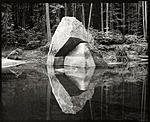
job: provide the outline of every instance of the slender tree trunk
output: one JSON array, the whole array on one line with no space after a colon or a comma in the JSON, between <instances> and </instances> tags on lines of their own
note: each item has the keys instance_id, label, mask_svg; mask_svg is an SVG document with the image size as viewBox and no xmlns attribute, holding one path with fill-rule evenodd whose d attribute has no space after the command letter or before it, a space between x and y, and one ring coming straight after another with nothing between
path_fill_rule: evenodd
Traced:
<instances>
[{"instance_id":1,"label":"slender tree trunk","mask_svg":"<svg viewBox=\"0 0 150 122\"><path fill-rule=\"evenodd\" d=\"M144 18L145 22L145 38L147 38L147 1L143 1L145 2L145 20Z\"/></svg>"},{"instance_id":2,"label":"slender tree trunk","mask_svg":"<svg viewBox=\"0 0 150 122\"><path fill-rule=\"evenodd\" d=\"M30 15L29 13L30 21L30 28L33 28L34 26L34 24L31 18L33 15L33 9L34 7L32 3L29 3L29 11ZM45 6L44 5L44 7L45 7Z\"/></svg>"},{"instance_id":3,"label":"slender tree trunk","mask_svg":"<svg viewBox=\"0 0 150 122\"><path fill-rule=\"evenodd\" d=\"M72 5L73 17L75 16L75 9L74 4L76 3L72 3Z\"/></svg>"},{"instance_id":4,"label":"slender tree trunk","mask_svg":"<svg viewBox=\"0 0 150 122\"><path fill-rule=\"evenodd\" d=\"M18 22L20 27L22 27L22 23L21 19L23 18L22 13L22 8L21 3L17 4L19 5L18 10Z\"/></svg>"},{"instance_id":5,"label":"slender tree trunk","mask_svg":"<svg viewBox=\"0 0 150 122\"><path fill-rule=\"evenodd\" d=\"M113 3L110 3L110 20L109 18L110 22L110 27L111 31L113 28L113 24L112 20L113 18L112 17L113 11L112 13L113 10L112 5L113 7Z\"/></svg>"},{"instance_id":6,"label":"slender tree trunk","mask_svg":"<svg viewBox=\"0 0 150 122\"><path fill-rule=\"evenodd\" d=\"M76 18L76 13L77 5L78 4L74 3L74 15Z\"/></svg>"},{"instance_id":7,"label":"slender tree trunk","mask_svg":"<svg viewBox=\"0 0 150 122\"><path fill-rule=\"evenodd\" d=\"M91 15L92 11L93 3L91 3L90 8L89 16L88 27L88 31L90 26L91 20Z\"/></svg>"},{"instance_id":8,"label":"slender tree trunk","mask_svg":"<svg viewBox=\"0 0 150 122\"><path fill-rule=\"evenodd\" d=\"M14 27L16 27L16 23L15 16L15 6L16 5L12 4L12 11L13 15L12 13L12 19L14 23Z\"/></svg>"},{"instance_id":9,"label":"slender tree trunk","mask_svg":"<svg viewBox=\"0 0 150 122\"><path fill-rule=\"evenodd\" d=\"M144 38L146 38L145 25L145 3L146 2L142 1L142 9L143 21L143 32Z\"/></svg>"},{"instance_id":10,"label":"slender tree trunk","mask_svg":"<svg viewBox=\"0 0 150 122\"><path fill-rule=\"evenodd\" d=\"M104 32L103 19L103 3L101 3L101 31Z\"/></svg>"},{"instance_id":11,"label":"slender tree trunk","mask_svg":"<svg viewBox=\"0 0 150 122\"><path fill-rule=\"evenodd\" d=\"M47 30L45 21L46 19L46 10L45 3L42 3L42 12L43 18L42 16L42 21L43 25L42 23L42 28L44 35L45 38L47 38L47 32L46 28Z\"/></svg>"},{"instance_id":12,"label":"slender tree trunk","mask_svg":"<svg viewBox=\"0 0 150 122\"><path fill-rule=\"evenodd\" d=\"M109 30L108 23L108 9L109 5L110 4L106 3L106 35L108 35L108 28Z\"/></svg>"},{"instance_id":13,"label":"slender tree trunk","mask_svg":"<svg viewBox=\"0 0 150 122\"><path fill-rule=\"evenodd\" d=\"M57 10L58 18L58 22L60 22L60 9Z\"/></svg>"},{"instance_id":14,"label":"slender tree trunk","mask_svg":"<svg viewBox=\"0 0 150 122\"><path fill-rule=\"evenodd\" d=\"M82 22L85 28L85 13L84 8L84 4L82 2Z\"/></svg>"},{"instance_id":15,"label":"slender tree trunk","mask_svg":"<svg viewBox=\"0 0 150 122\"><path fill-rule=\"evenodd\" d=\"M23 10L22 14L23 18L22 16L22 27L26 28L25 27L25 12L26 8L25 10L26 4L24 4L26 3L22 4L22 9L23 7L22 12Z\"/></svg>"},{"instance_id":16,"label":"slender tree trunk","mask_svg":"<svg viewBox=\"0 0 150 122\"><path fill-rule=\"evenodd\" d=\"M130 28L131 30L130 26L131 24L130 19L130 15L128 13L128 34L130 34ZM130 9L130 3L126 3L128 4L128 9ZM128 12L130 12L129 10Z\"/></svg>"},{"instance_id":17,"label":"slender tree trunk","mask_svg":"<svg viewBox=\"0 0 150 122\"><path fill-rule=\"evenodd\" d=\"M137 30L136 34L138 34L138 14L136 16L136 32ZM138 13L138 7L138 3L136 3L136 13Z\"/></svg>"},{"instance_id":18,"label":"slender tree trunk","mask_svg":"<svg viewBox=\"0 0 150 122\"><path fill-rule=\"evenodd\" d=\"M123 35L125 35L125 3L123 3Z\"/></svg>"},{"instance_id":19,"label":"slender tree trunk","mask_svg":"<svg viewBox=\"0 0 150 122\"><path fill-rule=\"evenodd\" d=\"M139 1L138 4L138 15L136 16L138 16L137 20L138 24L138 29L137 30L139 35L141 32L139 28L140 26L140 11L141 5L141 1Z\"/></svg>"},{"instance_id":20,"label":"slender tree trunk","mask_svg":"<svg viewBox=\"0 0 150 122\"><path fill-rule=\"evenodd\" d=\"M67 16L67 3L65 3L65 16Z\"/></svg>"},{"instance_id":21,"label":"slender tree trunk","mask_svg":"<svg viewBox=\"0 0 150 122\"><path fill-rule=\"evenodd\" d=\"M17 16L18 20L18 25L21 26L22 26L21 23L21 18L23 18L19 16L23 16L19 14L22 13L20 7L20 3L18 3L18 18Z\"/></svg>"},{"instance_id":22,"label":"slender tree trunk","mask_svg":"<svg viewBox=\"0 0 150 122\"><path fill-rule=\"evenodd\" d=\"M48 42L51 43L51 35L50 22L49 9L49 3L44 4L46 5L46 18L47 30L47 34Z\"/></svg>"},{"instance_id":23,"label":"slender tree trunk","mask_svg":"<svg viewBox=\"0 0 150 122\"><path fill-rule=\"evenodd\" d=\"M18 11L19 7L19 3L17 3L17 8L16 6L17 14L16 18L17 22L17 28L19 25L19 9Z\"/></svg>"},{"instance_id":24,"label":"slender tree trunk","mask_svg":"<svg viewBox=\"0 0 150 122\"><path fill-rule=\"evenodd\" d=\"M131 34L134 34L135 32L135 28L131 25L135 24L134 11L134 3L132 3L133 8L132 9L132 19L131 17L132 20L130 25L131 29Z\"/></svg>"}]
</instances>

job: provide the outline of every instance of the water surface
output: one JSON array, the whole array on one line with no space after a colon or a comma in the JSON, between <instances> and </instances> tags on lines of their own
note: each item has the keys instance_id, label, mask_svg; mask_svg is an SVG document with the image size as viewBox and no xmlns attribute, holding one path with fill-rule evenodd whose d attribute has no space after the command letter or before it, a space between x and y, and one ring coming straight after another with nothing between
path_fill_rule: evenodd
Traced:
<instances>
[{"instance_id":1,"label":"water surface","mask_svg":"<svg viewBox=\"0 0 150 122\"><path fill-rule=\"evenodd\" d=\"M99 120L131 120L148 121L147 104L147 82L148 68L147 64L140 64L135 62L131 62L126 65L117 65L111 66L107 68L96 68L94 67L86 68L68 67L66 66L62 68L53 68L52 66L48 66L44 64L28 64L16 67L2 71L2 101L2 105L1 119L6 120L30 120L34 119L39 120Z\"/></svg>"}]
</instances>

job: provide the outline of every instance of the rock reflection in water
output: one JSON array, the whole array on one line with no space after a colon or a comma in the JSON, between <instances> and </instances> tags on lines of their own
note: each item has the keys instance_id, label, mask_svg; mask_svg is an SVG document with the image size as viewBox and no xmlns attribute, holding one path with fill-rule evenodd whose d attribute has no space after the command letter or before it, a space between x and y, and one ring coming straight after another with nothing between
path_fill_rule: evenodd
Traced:
<instances>
[{"instance_id":1,"label":"rock reflection in water","mask_svg":"<svg viewBox=\"0 0 150 122\"><path fill-rule=\"evenodd\" d=\"M55 69L46 65L34 64L28 64L25 66L21 66L13 68L13 70L19 71L19 70L24 72L18 77L9 72L2 72L2 104L3 106L2 117L4 120L11 119L17 119L24 120L34 119L45 120L43 119L52 120L64 120L68 119L73 120L85 120L89 119L98 120L129 120L148 121L148 116L147 97L149 93L147 91L147 79L148 69L147 65L133 63L136 65L128 66L115 66L107 68L84 69L84 68L65 67L61 69Z\"/></svg>"},{"instance_id":2,"label":"rock reflection in water","mask_svg":"<svg viewBox=\"0 0 150 122\"><path fill-rule=\"evenodd\" d=\"M132 119L141 120L139 119L146 120L147 116L145 105L146 105L145 97L146 93L145 87L147 74L147 66L143 65L144 64L140 64L133 67L127 66L119 66L111 68L104 69L100 68L86 68L68 67L64 66L64 68L60 69L47 68L49 77L51 81L52 91L60 107L64 113L76 114L79 115L78 112L82 110L87 102L87 106L90 103L91 118L98 119ZM141 113L141 117L140 114L138 114ZM143 84L143 89L142 87ZM141 95L142 92L142 96ZM142 101L141 98L142 97Z\"/></svg>"},{"instance_id":3,"label":"rock reflection in water","mask_svg":"<svg viewBox=\"0 0 150 122\"><path fill-rule=\"evenodd\" d=\"M68 77L66 76L70 77L71 80L67 82L73 81L76 86L81 90L87 90L76 96L71 96L61 83L60 84L59 78L56 77L54 69L52 66L47 66L48 75L52 89L52 91L60 107L64 113L68 113L75 114L83 108L87 100L91 99L94 92L94 85L92 84L90 84L90 80L94 72L95 67L87 68L68 67L64 67L64 70L56 70L59 71L64 71L65 74L67 74L62 76Z\"/></svg>"}]
</instances>

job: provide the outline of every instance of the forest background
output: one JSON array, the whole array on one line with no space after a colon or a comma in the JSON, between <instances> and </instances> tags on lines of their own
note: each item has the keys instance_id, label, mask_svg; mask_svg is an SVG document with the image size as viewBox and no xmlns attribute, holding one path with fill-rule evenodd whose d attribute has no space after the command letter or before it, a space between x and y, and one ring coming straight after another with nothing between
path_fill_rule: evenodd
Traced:
<instances>
[{"instance_id":1,"label":"forest background","mask_svg":"<svg viewBox=\"0 0 150 122\"><path fill-rule=\"evenodd\" d=\"M117 57L121 56L125 56L129 59L138 59L141 57L148 55L147 30L147 1L139 1L135 3L89 3L1 3L1 28L2 26L1 40L2 56L7 57L13 50L19 49L31 53L34 49L44 53L43 55L48 54L49 45L52 37L62 17L67 16L73 16L83 23L86 28L92 35L94 39L92 50L96 52L101 54L103 58L110 57L106 59L114 60L114 56L116 61L125 60ZM28 54L28 58L31 57L35 57ZM132 53L135 57L130 58ZM19 57L20 60L24 57ZM16 60L18 57L15 56ZM24 54L27 56L27 53Z\"/></svg>"}]
</instances>

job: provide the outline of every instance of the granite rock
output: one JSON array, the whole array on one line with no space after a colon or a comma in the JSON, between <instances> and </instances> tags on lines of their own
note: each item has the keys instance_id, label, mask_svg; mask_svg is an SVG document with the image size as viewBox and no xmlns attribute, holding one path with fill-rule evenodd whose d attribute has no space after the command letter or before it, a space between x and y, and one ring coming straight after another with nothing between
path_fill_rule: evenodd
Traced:
<instances>
[{"instance_id":1,"label":"granite rock","mask_svg":"<svg viewBox=\"0 0 150 122\"><path fill-rule=\"evenodd\" d=\"M92 42L93 40L93 39L90 33L86 31L85 27L83 26L81 22L80 22L74 17L63 17L56 30L52 38L52 41L49 50L47 63L53 65L54 65L54 62L55 58L58 54L59 51L59 53L60 58L62 55L64 58L64 65L73 66L84 67L89 66L95 66L95 64L92 56L88 48L88 43ZM69 41L68 40L70 41L70 45L67 45L67 48L65 44ZM61 49L61 52L65 52L64 55L61 53L60 52ZM63 64L59 62L58 64ZM76 42L74 41L76 38ZM55 64L57 65L56 62ZM71 38L73 39L70 39ZM76 43L73 43L74 42ZM64 47L65 46L65 49Z\"/></svg>"}]
</instances>

